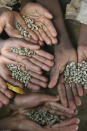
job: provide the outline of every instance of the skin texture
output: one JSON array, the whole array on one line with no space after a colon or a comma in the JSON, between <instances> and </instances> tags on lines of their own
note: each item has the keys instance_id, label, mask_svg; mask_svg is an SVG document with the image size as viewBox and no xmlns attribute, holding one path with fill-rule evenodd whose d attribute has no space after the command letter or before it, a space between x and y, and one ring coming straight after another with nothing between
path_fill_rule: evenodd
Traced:
<instances>
[{"instance_id":1,"label":"skin texture","mask_svg":"<svg viewBox=\"0 0 87 131\"><path fill-rule=\"evenodd\" d=\"M64 76L61 76L67 63L72 61L77 62L77 54L75 49L74 49L70 40L65 26L63 17L62 12L60 8L58 0L55 0L50 2L50 0L46 1L46 0L43 2L43 0L37 0L41 3L47 8L49 9L51 13L53 13L55 20L54 18L54 23L56 28L60 35L60 41L59 45L56 45L54 49L55 55L55 65L52 69L50 77L50 82L48 86L50 88L54 88L52 87L57 86L61 101L62 104L66 107L68 107L72 109L76 109L76 105L81 105L81 101L79 96L80 89L80 88L75 85L73 89L75 91L72 91L72 89L64 86L63 81L64 83L64 79L62 78L63 79L59 78ZM80 95L81 97L83 94Z\"/></svg>"},{"instance_id":2,"label":"skin texture","mask_svg":"<svg viewBox=\"0 0 87 131\"><path fill-rule=\"evenodd\" d=\"M15 39L14 38L6 40L3 44L3 46L1 50L1 54L9 59L22 63L26 65L27 69L39 74L41 74L42 71L40 70L42 69L46 71L50 71L51 67L54 65L53 58L54 60L54 56L49 53L45 52L47 51L41 50L39 46L25 41L21 39ZM35 51L35 55L33 55L29 57L25 56L21 56L12 52L11 53L11 48L25 48L23 47L29 48L27 49L33 50Z\"/></svg>"},{"instance_id":3,"label":"skin texture","mask_svg":"<svg viewBox=\"0 0 87 131\"><path fill-rule=\"evenodd\" d=\"M18 32L16 28L16 24L17 22L21 23L22 26L25 30L27 27L27 26L22 18L22 16L20 15L23 13L23 14L28 15L26 12L27 12L27 9L31 14L34 13L35 13L36 10L39 10L40 12L40 9L42 14L38 14L38 11L37 14L40 20L45 21L47 21L46 25L47 27L49 23L51 23L50 29L51 27L51 30L52 28L51 33L54 29L55 33L56 31L51 21L52 17L52 15L47 11L49 10L47 10L41 6L40 5L31 3L30 10L28 8L30 7L26 6L23 7L23 9L21 14L20 13L18 13L14 11L10 11L4 8L0 8L0 13L1 11L0 16L0 34L3 30L4 28L6 32L10 37L12 37L23 38L23 36L22 37L19 31ZM43 37L44 39L39 39L41 38L37 35L40 34L29 29L27 29L27 30L32 37L32 39L28 38L24 38L26 40L34 43L40 43L38 44L43 45L43 41L44 41L49 44L50 44L49 42L48 38L49 40L49 38L45 36L47 35L46 34L43 30L44 29L41 29L41 33L43 33ZM48 15L48 18L45 18L45 16L41 16L43 13ZM46 31L47 33L48 31L48 29L46 28L45 27ZM33 13L32 11L32 7L33 9L34 12ZM45 39L45 37L47 38L47 39ZM55 38L54 38L54 39L58 40ZM25 7L26 7L26 11L25 8ZM35 11L34 10L35 7ZM56 34L57 36L57 33Z\"/></svg>"},{"instance_id":4,"label":"skin texture","mask_svg":"<svg viewBox=\"0 0 87 131\"><path fill-rule=\"evenodd\" d=\"M0 68L1 72L0 70L0 76L9 83L13 85L13 86L17 86L22 88L25 86L23 85L19 82L19 81L12 78L11 76L11 72L8 70L7 65L8 64L12 64L16 65L20 64L22 69L22 70L27 68L26 67L26 66L22 64L11 60L4 57L5 56L0 56ZM30 75L32 76L27 86L27 88L34 90L40 90L40 87L46 88L47 86L47 79L41 75L38 74L31 71L29 71Z\"/></svg>"},{"instance_id":5,"label":"skin texture","mask_svg":"<svg viewBox=\"0 0 87 131\"><path fill-rule=\"evenodd\" d=\"M16 96L14 100L14 105L12 105L11 104L11 108L14 108L14 106L17 110L17 115L15 115L12 117L6 118L1 120L0 123L0 129L4 128L3 127L7 129L11 129L19 131L37 131L35 130L42 131L61 131L65 130L66 131L70 131L68 130L74 131L78 130L79 119L75 118L69 119L53 126L49 127L50 126L46 127L43 127L43 128L38 125L35 123L31 121L26 119L25 114L27 110L24 109L24 107L26 108L30 108L37 107L39 105L43 105L43 107L47 106L48 103L50 104L48 106L51 105L51 111L52 111L56 110L55 114L56 114L58 110L62 113L68 113L69 111L69 114L73 115L73 111L70 110L64 107L59 104L56 103L56 100L57 102L59 98L58 97L50 96L43 94L29 94L31 95L20 96ZM55 105L55 110L54 107L54 103Z\"/></svg>"},{"instance_id":6,"label":"skin texture","mask_svg":"<svg viewBox=\"0 0 87 131\"><path fill-rule=\"evenodd\" d=\"M53 24L51 21L51 20L53 17L51 13L48 13L50 12L39 4L37 3L30 2L28 3L24 6L23 7L21 11L21 14L27 16L32 19L32 18L35 19L37 25L38 25L42 24L43 26L43 28L41 29L38 30L40 31L35 31L35 32L38 36L40 40L45 42L45 43L49 45L52 44L57 44L57 40L56 35L57 37L57 33Z\"/></svg>"}]
</instances>

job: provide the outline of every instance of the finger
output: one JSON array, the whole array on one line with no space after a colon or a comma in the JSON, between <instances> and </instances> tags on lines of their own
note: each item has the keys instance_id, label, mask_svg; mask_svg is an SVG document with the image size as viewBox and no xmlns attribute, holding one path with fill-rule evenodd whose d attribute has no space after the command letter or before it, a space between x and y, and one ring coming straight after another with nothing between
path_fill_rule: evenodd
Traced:
<instances>
[{"instance_id":1,"label":"finger","mask_svg":"<svg viewBox=\"0 0 87 131\"><path fill-rule=\"evenodd\" d=\"M47 82L49 80L47 78L43 76L38 74L31 71L29 71L29 73L31 76L44 82Z\"/></svg>"},{"instance_id":2,"label":"finger","mask_svg":"<svg viewBox=\"0 0 87 131\"><path fill-rule=\"evenodd\" d=\"M78 129L78 125L75 124L73 125L62 127L57 128L60 130L58 131L77 131Z\"/></svg>"},{"instance_id":3,"label":"finger","mask_svg":"<svg viewBox=\"0 0 87 131\"><path fill-rule=\"evenodd\" d=\"M8 52L6 50L4 56L8 57L10 59L24 64L24 65L26 65L27 69L31 70L31 71L34 71L34 72L41 74L42 72L41 72L41 68L40 67L38 67L36 65L30 62L27 58L26 56L21 56L22 55L16 54L17 53L9 52L9 51ZM6 52L7 52L7 53ZM7 55L6 55L7 54Z\"/></svg>"},{"instance_id":4,"label":"finger","mask_svg":"<svg viewBox=\"0 0 87 131\"><path fill-rule=\"evenodd\" d=\"M45 52L47 51L39 50L37 50L35 51L37 55L47 58L50 60L53 60L54 58L54 56L49 53Z\"/></svg>"},{"instance_id":5,"label":"finger","mask_svg":"<svg viewBox=\"0 0 87 131\"><path fill-rule=\"evenodd\" d=\"M36 91L40 90L40 86L34 84L30 82L29 81L27 88L31 89L32 90Z\"/></svg>"},{"instance_id":6,"label":"finger","mask_svg":"<svg viewBox=\"0 0 87 131\"><path fill-rule=\"evenodd\" d=\"M4 104L5 105L9 104L9 99L5 96L3 96L5 95L0 92L0 102Z\"/></svg>"},{"instance_id":7,"label":"finger","mask_svg":"<svg viewBox=\"0 0 87 131\"><path fill-rule=\"evenodd\" d=\"M79 96L83 96L83 89L82 85L79 84L78 86L78 84L76 85L78 93Z\"/></svg>"},{"instance_id":8,"label":"finger","mask_svg":"<svg viewBox=\"0 0 87 131\"><path fill-rule=\"evenodd\" d=\"M74 104L74 99L72 93L71 87L68 86L70 85L65 85L66 89L68 102L69 106L69 108L74 110L75 108L76 110L75 102Z\"/></svg>"},{"instance_id":9,"label":"finger","mask_svg":"<svg viewBox=\"0 0 87 131\"><path fill-rule=\"evenodd\" d=\"M48 87L47 86L47 83L46 83L42 81L34 78L33 77L30 81L34 84L38 85L44 88Z\"/></svg>"},{"instance_id":10,"label":"finger","mask_svg":"<svg viewBox=\"0 0 87 131\"><path fill-rule=\"evenodd\" d=\"M51 102L47 102L49 103L46 103L46 105L51 107L53 109L60 111L64 113L71 114L71 115L74 114L74 110L70 109L65 107L60 104Z\"/></svg>"},{"instance_id":11,"label":"finger","mask_svg":"<svg viewBox=\"0 0 87 131\"><path fill-rule=\"evenodd\" d=\"M75 124L79 124L80 120L77 118L71 118L73 119L65 120L66 121L59 123L61 124L57 124L52 127L54 127L58 128L59 127L69 126Z\"/></svg>"},{"instance_id":12,"label":"finger","mask_svg":"<svg viewBox=\"0 0 87 131\"><path fill-rule=\"evenodd\" d=\"M3 104L0 100L0 108L4 107L3 106Z\"/></svg>"},{"instance_id":13,"label":"finger","mask_svg":"<svg viewBox=\"0 0 87 131\"><path fill-rule=\"evenodd\" d=\"M6 76L9 77L5 80L8 82L12 85L15 86L22 88L24 87L23 84L19 82L19 81L12 78L10 77L12 76Z\"/></svg>"},{"instance_id":14,"label":"finger","mask_svg":"<svg viewBox=\"0 0 87 131\"><path fill-rule=\"evenodd\" d=\"M80 106L81 105L81 101L79 96L78 95L76 88L76 86L73 82L72 86L72 90L75 102L77 106Z\"/></svg>"},{"instance_id":15,"label":"finger","mask_svg":"<svg viewBox=\"0 0 87 131\"><path fill-rule=\"evenodd\" d=\"M54 114L61 116L59 117L63 117L65 121L65 118L65 117L70 118L72 118L72 115L65 113L62 112L57 110L49 110L50 113L56 115ZM47 108L48 110L48 107ZM61 118L61 119L62 119L63 118Z\"/></svg>"},{"instance_id":16,"label":"finger","mask_svg":"<svg viewBox=\"0 0 87 131\"><path fill-rule=\"evenodd\" d=\"M43 29L39 28L39 33L40 33L42 38L45 42L46 44L51 45L51 40L44 31Z\"/></svg>"},{"instance_id":17,"label":"finger","mask_svg":"<svg viewBox=\"0 0 87 131\"><path fill-rule=\"evenodd\" d=\"M43 18L42 20L41 18L42 24L43 22L48 29L54 38L55 37L57 36L57 32L53 24L49 19Z\"/></svg>"},{"instance_id":18,"label":"finger","mask_svg":"<svg viewBox=\"0 0 87 131\"><path fill-rule=\"evenodd\" d=\"M21 16L17 13L15 13L17 17L16 18L16 22L21 23L21 26L25 29L27 29L27 30L32 37L32 40L33 38L36 42L38 39L37 35L31 30L26 28L28 27L27 26Z\"/></svg>"},{"instance_id":19,"label":"finger","mask_svg":"<svg viewBox=\"0 0 87 131\"><path fill-rule=\"evenodd\" d=\"M28 60L26 59L21 59L23 60L23 64L25 64L26 65L28 70L30 70L39 74L42 74L41 68L37 66ZM20 60L20 62L21 62L21 61Z\"/></svg>"},{"instance_id":20,"label":"finger","mask_svg":"<svg viewBox=\"0 0 87 131\"><path fill-rule=\"evenodd\" d=\"M33 55L33 57L37 60L38 60L46 65L50 66L51 68L54 64L54 62L44 57L37 55Z\"/></svg>"},{"instance_id":21,"label":"finger","mask_svg":"<svg viewBox=\"0 0 87 131\"><path fill-rule=\"evenodd\" d=\"M6 88L8 88L6 83L2 80L2 82L0 79L0 91L9 98L12 98L13 97L13 93Z\"/></svg>"},{"instance_id":22,"label":"finger","mask_svg":"<svg viewBox=\"0 0 87 131\"><path fill-rule=\"evenodd\" d=\"M26 41L22 39L20 39L14 38L16 39L12 38L10 39L6 42L4 47L3 48L4 51L6 51L6 49L13 48L11 47L17 48L17 47L21 48L25 48L25 47L31 50L36 50L40 49L40 46ZM7 45L9 46L6 46ZM3 52L2 51L2 53L3 53ZM6 53L7 53L8 52L6 52Z\"/></svg>"},{"instance_id":23,"label":"finger","mask_svg":"<svg viewBox=\"0 0 87 131\"><path fill-rule=\"evenodd\" d=\"M49 88L52 88L57 84L59 76L59 67L56 65L52 68L50 76L50 81L48 85Z\"/></svg>"},{"instance_id":24,"label":"finger","mask_svg":"<svg viewBox=\"0 0 87 131\"><path fill-rule=\"evenodd\" d=\"M62 84L58 84L58 87L57 87L60 98L61 102L64 107L68 107L68 105L66 93L65 86Z\"/></svg>"},{"instance_id":25,"label":"finger","mask_svg":"<svg viewBox=\"0 0 87 131\"><path fill-rule=\"evenodd\" d=\"M46 33L51 40L51 44L57 44L58 42L57 38L52 36L52 35L48 29L47 29L45 25L43 25L43 29L45 33L46 31Z\"/></svg>"},{"instance_id":26,"label":"finger","mask_svg":"<svg viewBox=\"0 0 87 131\"><path fill-rule=\"evenodd\" d=\"M40 62L33 58L28 59L34 64L38 66L42 69L46 71L50 71L50 67L41 62Z\"/></svg>"},{"instance_id":27,"label":"finger","mask_svg":"<svg viewBox=\"0 0 87 131\"><path fill-rule=\"evenodd\" d=\"M43 39L41 35L38 31L34 30L34 31L37 35L38 36L40 41L43 41Z\"/></svg>"},{"instance_id":28,"label":"finger","mask_svg":"<svg viewBox=\"0 0 87 131\"><path fill-rule=\"evenodd\" d=\"M38 42L41 47L44 46L44 42L39 40L39 42Z\"/></svg>"}]
</instances>

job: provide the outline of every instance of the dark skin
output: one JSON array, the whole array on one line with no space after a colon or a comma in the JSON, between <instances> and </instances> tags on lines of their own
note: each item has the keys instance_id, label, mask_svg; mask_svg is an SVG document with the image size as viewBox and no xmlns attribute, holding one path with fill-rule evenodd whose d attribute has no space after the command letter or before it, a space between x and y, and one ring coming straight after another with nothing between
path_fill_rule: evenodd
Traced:
<instances>
[{"instance_id":1,"label":"dark skin","mask_svg":"<svg viewBox=\"0 0 87 131\"><path fill-rule=\"evenodd\" d=\"M11 107L10 108L14 109L14 107L17 111L16 114L18 115L14 115L14 116L3 119L0 120L0 129L9 129L19 131L37 131L35 130L40 131L65 131L63 130L68 131L74 131L78 130L79 119L75 118L69 119L66 120L61 122L61 123L54 125L50 127L49 126L43 127L43 128L32 121L26 119L25 115L27 112L26 108L31 108L29 109L36 107L40 105L43 105L43 108L49 108L47 107L51 106L51 111L56 114L62 115L66 114L73 115L74 112L69 109L64 107L61 105L55 102L59 100L59 98L54 96L51 96L43 94L30 94L28 95L19 96L17 95L14 100L14 104L9 106Z\"/></svg>"},{"instance_id":2,"label":"dark skin","mask_svg":"<svg viewBox=\"0 0 87 131\"><path fill-rule=\"evenodd\" d=\"M76 109L76 106L81 105L80 95L81 96L83 95L83 91L81 87L77 87L77 85L74 85L73 88L73 92L71 88L65 87L63 83L64 81L64 80L60 78L63 77L62 74L67 63L72 61L77 62L77 54L75 49L74 49L72 44L70 40L65 26L63 17L62 12L59 5L59 1L57 0L52 1L48 0L42 1L44 0L38 0L38 2L39 2L47 8L48 8L51 13L53 14L54 18L54 23L56 28L60 35L60 45L56 45L54 49L55 55L55 65L52 70L51 73L50 82L48 86L49 88L53 88L56 84L57 85L58 91L60 96L61 102L65 107L68 107L72 109ZM73 96L74 93L74 98Z\"/></svg>"}]
</instances>

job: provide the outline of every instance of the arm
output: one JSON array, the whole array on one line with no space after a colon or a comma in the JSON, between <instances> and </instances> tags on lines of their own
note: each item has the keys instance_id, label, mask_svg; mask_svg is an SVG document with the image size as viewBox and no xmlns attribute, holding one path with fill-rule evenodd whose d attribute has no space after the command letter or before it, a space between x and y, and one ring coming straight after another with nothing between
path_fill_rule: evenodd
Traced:
<instances>
[{"instance_id":1,"label":"arm","mask_svg":"<svg viewBox=\"0 0 87 131\"><path fill-rule=\"evenodd\" d=\"M76 64L77 60L77 54L75 49L74 49L69 37L65 26L63 17L61 9L59 3L59 1L57 0L52 1L48 0L38 0L38 2L39 2L48 8L53 15L54 17L54 23L58 32L59 32L60 36L60 44L56 46L55 47L54 54L55 52L55 64L53 68L52 69L50 76L51 76L50 78L50 82L48 86L50 88L52 88L57 85L58 91L61 101L62 104L67 107L67 106L71 108L71 109L75 109L74 99L73 98L73 94L75 94L75 91L72 92L71 88L67 88L67 91L66 88L63 84L64 80L60 79L62 77L60 77L61 75L64 71L65 67L68 62L74 61ZM76 99L75 97L76 105L80 105L81 101L79 97L78 100L79 98L79 102L77 101L77 97ZM78 96L79 88L78 90L77 88L78 91L75 96L76 97ZM76 90L75 88L77 87L72 88L75 90ZM82 89L80 93L83 91ZM82 95L84 94L79 94ZM68 102L67 100L68 97ZM68 104L69 102L69 106Z\"/></svg>"}]
</instances>

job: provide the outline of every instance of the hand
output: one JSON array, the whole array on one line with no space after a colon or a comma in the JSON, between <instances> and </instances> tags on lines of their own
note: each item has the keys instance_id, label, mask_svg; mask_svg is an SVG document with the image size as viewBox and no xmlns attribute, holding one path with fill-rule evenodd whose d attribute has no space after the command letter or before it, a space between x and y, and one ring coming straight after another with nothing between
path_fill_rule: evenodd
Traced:
<instances>
[{"instance_id":1,"label":"hand","mask_svg":"<svg viewBox=\"0 0 87 131\"><path fill-rule=\"evenodd\" d=\"M5 58L4 56L0 56L0 76L9 83L13 85L13 86L17 86L22 88L25 86L19 82L19 81L14 79L11 77L11 73L8 69L7 65L9 64L20 65L22 69L26 69L25 65L24 65L20 63L18 63L9 59ZM47 79L41 75L38 74L31 71L29 71L29 73L31 76L31 78L27 86L27 88L35 90L39 90L40 88L40 86L44 88L48 87L47 86L47 82L46 84L47 80Z\"/></svg>"},{"instance_id":2,"label":"hand","mask_svg":"<svg viewBox=\"0 0 87 131\"><path fill-rule=\"evenodd\" d=\"M40 131L77 131L78 129L79 119L75 118L70 119L63 121L62 122L51 127L42 127L36 124L36 123L29 120L27 120L25 116L18 114L20 115L17 115L13 117L3 118L5 119L0 120L0 125L1 123L0 128L1 129L5 128L8 129L21 131L19 130L24 131L26 130L27 131L37 131L35 130Z\"/></svg>"},{"instance_id":3,"label":"hand","mask_svg":"<svg viewBox=\"0 0 87 131\"><path fill-rule=\"evenodd\" d=\"M65 107L64 107L60 104L56 102L59 101L59 97L57 96L58 97L54 96L51 96L43 94L38 94L40 93L36 94L35 93L33 94L23 95L21 96L17 95L14 100L14 105L19 108L32 108L36 107L40 105L43 105L43 109L44 108L48 109L48 107L51 107L52 111L53 110L52 114L54 111L54 115L55 113L59 115L59 114L62 115L67 116L65 117L70 117L74 115L75 115L74 111Z\"/></svg>"},{"instance_id":4,"label":"hand","mask_svg":"<svg viewBox=\"0 0 87 131\"><path fill-rule=\"evenodd\" d=\"M32 37L32 39L28 38L22 36L20 32L16 29L16 26L17 22L21 24L21 25L25 30L27 27L27 26L19 13L14 11L10 11L7 9L3 9L1 10L0 11L1 11L0 16L0 34L3 30L4 29L5 30L7 34L11 37L23 38L28 41L35 43L38 43L38 36L35 34L37 33L35 33L29 29L27 30Z\"/></svg>"},{"instance_id":5,"label":"hand","mask_svg":"<svg viewBox=\"0 0 87 131\"><path fill-rule=\"evenodd\" d=\"M17 39L11 38L13 39L9 39L5 41L3 46L1 50L1 54L9 59L13 60L17 62L24 63L22 64L26 65L27 69L39 74L40 74L42 73L41 69L46 70L44 71L49 71L54 64L53 60L54 56L50 54L45 51L41 50L39 46L31 43L29 43L23 40ZM33 55L29 57L30 56L25 56L14 53L11 51L11 48L26 48L30 50L34 50L35 51L35 55ZM37 77L40 79L39 75Z\"/></svg>"},{"instance_id":6,"label":"hand","mask_svg":"<svg viewBox=\"0 0 87 131\"><path fill-rule=\"evenodd\" d=\"M54 27L52 22L51 21L51 20L53 17L51 13L48 13L50 12L39 4L31 2L27 3L23 8L22 7L21 14L30 18L30 19L34 19L35 20L35 24L39 26L40 26L40 23L43 27L38 30L39 31L33 31L38 35L39 39L39 40L44 41L45 41L45 43L49 45L52 44L57 44L57 40L56 35L57 37L57 33Z\"/></svg>"},{"instance_id":7,"label":"hand","mask_svg":"<svg viewBox=\"0 0 87 131\"><path fill-rule=\"evenodd\" d=\"M82 96L83 94L80 90L81 86L75 85L72 86L72 90L70 87L64 87L66 86L62 83L64 83L64 79L62 75L60 79L59 80L59 75L61 75L64 71L66 64L73 61L76 63L77 63L77 54L75 50L72 46L69 40L65 40L64 42L63 40L63 44L61 41L60 45L56 46L55 51L55 65L52 70L51 73L51 79L49 84L49 88L51 88L55 86L56 85L57 85L59 96L60 94L61 103L66 107L70 107L72 109L76 109L76 105L79 106L77 105L81 105L81 101L79 96ZM73 96L74 94L74 98Z\"/></svg>"},{"instance_id":8,"label":"hand","mask_svg":"<svg viewBox=\"0 0 87 131\"><path fill-rule=\"evenodd\" d=\"M50 105L52 113L59 115L61 115L60 112L64 114L66 114L73 115L73 111L64 107L59 104L58 104L55 102L59 100L59 98L55 96L51 96L43 94L32 94L28 95L30 94L27 95L19 96L19 95L15 97L14 102L14 106L15 104L16 108L17 106L19 111L18 111L17 115L3 119L0 122L1 123L0 128L1 130L4 126L4 130L5 128L8 129L22 130L37 131L35 130L42 131L63 131L63 130L67 131L71 130L72 131L76 131L78 129L79 119L75 118L64 121L61 122L61 123L54 125L51 127L47 126L42 128L42 127L31 121L26 119L25 115L27 115L23 112L23 108L33 108L38 106L44 104L44 107L47 107L47 110Z\"/></svg>"},{"instance_id":9,"label":"hand","mask_svg":"<svg viewBox=\"0 0 87 131\"><path fill-rule=\"evenodd\" d=\"M9 90L8 90L6 82L0 77L0 108L4 105L5 105L9 104L10 100L13 96L13 93Z\"/></svg>"}]
</instances>

